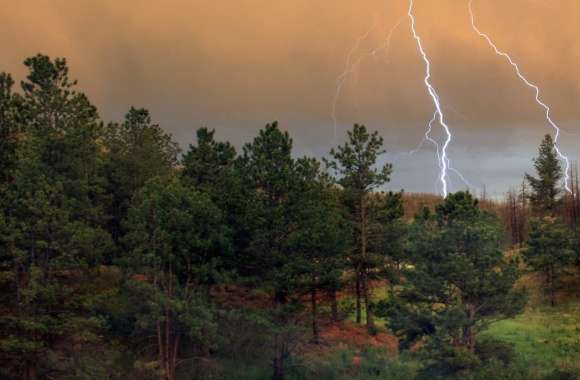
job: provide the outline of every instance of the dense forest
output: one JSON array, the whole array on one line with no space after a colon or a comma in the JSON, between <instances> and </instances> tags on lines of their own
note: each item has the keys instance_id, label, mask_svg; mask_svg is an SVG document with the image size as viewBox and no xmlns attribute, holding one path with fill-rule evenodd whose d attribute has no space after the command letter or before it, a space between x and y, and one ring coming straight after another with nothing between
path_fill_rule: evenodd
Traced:
<instances>
[{"instance_id":1,"label":"dense forest","mask_svg":"<svg viewBox=\"0 0 580 380\"><path fill-rule=\"evenodd\" d=\"M571 311L575 330L562 333L570 337L563 359L549 367L525 359L513 343L497 337L502 321L519 321L532 306L555 310L577 303L580 254L578 179L573 175L571 195L562 189L563 172L549 134L541 143L532 172L500 202L461 191L442 197L385 191L393 170L391 164L379 165L386 145L379 133L356 123L342 144L332 149L324 160L294 155L292 138L275 122L265 126L239 150L226 141L216 141L214 129L198 128L194 144L183 151L143 108L130 108L122 122L104 123L88 97L77 90L65 60L39 55L24 60L28 73L17 90L9 73L0 74L0 373L2 379L423 379L446 378L514 379L573 379L577 376L580 345L577 309Z\"/></svg>"}]
</instances>

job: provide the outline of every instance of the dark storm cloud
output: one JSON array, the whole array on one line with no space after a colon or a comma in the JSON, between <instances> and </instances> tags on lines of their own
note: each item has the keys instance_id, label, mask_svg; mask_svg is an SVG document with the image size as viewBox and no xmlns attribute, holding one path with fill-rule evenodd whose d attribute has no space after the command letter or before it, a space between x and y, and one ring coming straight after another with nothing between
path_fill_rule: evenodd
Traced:
<instances>
[{"instance_id":1,"label":"dark storm cloud","mask_svg":"<svg viewBox=\"0 0 580 380\"><path fill-rule=\"evenodd\" d=\"M27 56L40 52L67 58L81 86L98 105L104 119L119 119L130 105L149 107L155 119L184 145L192 141L194 129L202 124L218 129L218 135L239 144L250 139L265 123L276 119L293 134L299 153L322 155L332 146L331 104L336 78L344 67L345 55L357 38L376 22L377 27L361 46L361 52L375 47L406 11L407 1L371 0L359 3L348 0L268 0L114 0L22 0L17 2L1 0L5 14L0 32L1 68L20 78L24 74L21 62ZM473 183L500 191L517 182L529 165L541 135L550 131L529 89L517 81L510 67L470 29L466 0L416 0L417 27L433 63L433 83L437 86L449 120L457 135L450 151L455 164ZM393 188L432 191L435 173L431 149L410 157L399 154L413 148L422 136L424 127L433 110L422 83L423 67L409 32L408 21L405 17L392 38L389 52L364 61L345 85L338 106L340 135L354 122L362 122L382 133L398 170L393 177ZM553 106L553 117L572 132L580 130L580 76L577 69L580 58L579 32L575 21L580 12L580 2L569 0L474 1L479 28L488 33L521 64L523 72L542 87L544 100ZM574 159L579 135L569 134L563 140L563 149Z\"/></svg>"}]
</instances>

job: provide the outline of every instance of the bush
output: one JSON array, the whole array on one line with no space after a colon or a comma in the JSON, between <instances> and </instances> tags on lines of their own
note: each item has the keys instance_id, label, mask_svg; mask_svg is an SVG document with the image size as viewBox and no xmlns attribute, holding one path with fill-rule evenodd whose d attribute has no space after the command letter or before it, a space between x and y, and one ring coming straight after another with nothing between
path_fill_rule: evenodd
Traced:
<instances>
[{"instance_id":1,"label":"bush","mask_svg":"<svg viewBox=\"0 0 580 380\"><path fill-rule=\"evenodd\" d=\"M544 376L543 380L575 380L579 379L578 372L570 369L556 369L552 371L548 374L549 375Z\"/></svg>"},{"instance_id":2,"label":"bush","mask_svg":"<svg viewBox=\"0 0 580 380\"><path fill-rule=\"evenodd\" d=\"M491 338L482 338L477 340L474 352L462 347L454 347L444 342L432 339L421 354L426 363L419 373L419 379L450 378L483 379L526 379L528 374L527 368L516 368L514 364L516 360L516 353L513 345Z\"/></svg>"},{"instance_id":3,"label":"bush","mask_svg":"<svg viewBox=\"0 0 580 380\"><path fill-rule=\"evenodd\" d=\"M480 367L481 362L477 355L464 348L458 347L453 347L443 342L437 341L431 341L425 348L423 356L427 364L419 371L418 379L444 379L472 371Z\"/></svg>"},{"instance_id":4,"label":"bush","mask_svg":"<svg viewBox=\"0 0 580 380\"><path fill-rule=\"evenodd\" d=\"M500 362L505 366L510 365L514 360L516 356L515 348L512 344L500 341L492 338L487 337L478 340L476 344L475 351L476 354L482 362L487 364L494 360Z\"/></svg>"}]
</instances>

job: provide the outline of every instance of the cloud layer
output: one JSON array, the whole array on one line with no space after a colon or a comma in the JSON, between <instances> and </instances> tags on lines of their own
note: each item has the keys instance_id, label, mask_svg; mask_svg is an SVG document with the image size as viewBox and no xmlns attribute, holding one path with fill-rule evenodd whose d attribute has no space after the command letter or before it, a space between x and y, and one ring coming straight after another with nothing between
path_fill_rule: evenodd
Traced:
<instances>
[{"instance_id":1,"label":"cloud layer","mask_svg":"<svg viewBox=\"0 0 580 380\"><path fill-rule=\"evenodd\" d=\"M104 119L120 119L130 105L149 107L155 119L183 145L192 142L194 129L203 124L218 129L218 135L239 144L249 140L262 125L275 119L294 136L298 152L322 155L333 145L331 107L336 78L344 68L346 54L358 36L375 26L360 48L361 54L379 45L390 28L403 17L402 23L394 32L389 51L364 60L345 84L338 103L339 137L356 121L382 133L396 170L391 187L417 191L432 191L436 175L431 148L412 157L401 153L416 147L433 108L422 84L423 66L409 31L405 0L332 1L210 0L76 0L24 0L17 2L1 0L2 8L11 10L0 26L0 52L3 58L0 69L22 78L24 57L40 52L69 59L73 75L98 106ZM541 135L550 131L533 99L533 92L518 82L510 68L470 28L466 0L416 0L417 27L433 65L433 82L439 92L456 137L450 151L455 164L477 187L486 184L489 192L500 192L519 182L524 170L528 170ZM580 61L580 32L576 25L580 2L573 0L488 0L473 2L478 25L518 62L527 76L541 86L544 100L553 107L553 118L571 132L580 133L580 75L577 68ZM579 134L565 134L561 146L575 160Z\"/></svg>"}]
</instances>

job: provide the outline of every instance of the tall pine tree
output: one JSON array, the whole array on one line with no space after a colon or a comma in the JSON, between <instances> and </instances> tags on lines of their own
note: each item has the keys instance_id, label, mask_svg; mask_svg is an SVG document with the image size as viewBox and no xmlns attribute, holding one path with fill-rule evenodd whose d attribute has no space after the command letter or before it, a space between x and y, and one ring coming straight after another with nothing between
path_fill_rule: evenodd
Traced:
<instances>
[{"instance_id":1,"label":"tall pine tree","mask_svg":"<svg viewBox=\"0 0 580 380\"><path fill-rule=\"evenodd\" d=\"M562 170L555 147L553 139L550 135L546 135L539 146L538 156L534 160L534 166L538 177L527 174L525 176L530 185L529 199L534 210L537 214L544 215L553 215L562 201L559 196L562 190L560 185L563 175Z\"/></svg>"},{"instance_id":2,"label":"tall pine tree","mask_svg":"<svg viewBox=\"0 0 580 380\"><path fill-rule=\"evenodd\" d=\"M571 249L571 237L569 231L558 218L550 217L533 219L530 224L529 236L527 246L523 251L523 255L526 262L532 269L541 273L544 277L544 291L548 295L551 306L555 306L556 302L556 292L561 284L560 280L566 267L572 263L575 255Z\"/></svg>"},{"instance_id":3,"label":"tall pine tree","mask_svg":"<svg viewBox=\"0 0 580 380\"><path fill-rule=\"evenodd\" d=\"M366 325L369 330L374 330L374 323L369 284L369 274L372 262L369 252L369 195L372 191L390 180L392 168L391 164L385 164L377 167L379 157L386 152L383 148L383 140L376 131L369 133L364 125L355 124L352 130L348 132L348 141L330 152L332 160L325 161L329 167L334 170L338 178L338 182L344 189L352 203L352 216L355 227L355 240L358 246L352 260L355 269L357 298L357 322L360 322L361 315L360 304L360 298L364 299L366 315Z\"/></svg>"},{"instance_id":4,"label":"tall pine tree","mask_svg":"<svg viewBox=\"0 0 580 380\"><path fill-rule=\"evenodd\" d=\"M18 118L26 127L18 137L17 160L8 189L9 205L5 205L3 226L9 226L10 234L4 235L6 246L12 261L13 275L9 277L12 292L5 305L8 310L0 320L1 337L0 350L7 358L17 357L16 371L24 378L28 379L57 374L70 374L77 370L76 364L89 342L98 340L101 321L95 318L90 302L96 295L80 285L95 272L102 258L111 248L111 240L104 227L106 219L103 207L103 178L100 174L102 151L98 141L103 134L96 110L84 94L75 91L76 81L69 79L67 61L38 55L24 61L30 73L22 83L23 96L21 100Z\"/></svg>"},{"instance_id":5,"label":"tall pine tree","mask_svg":"<svg viewBox=\"0 0 580 380\"><path fill-rule=\"evenodd\" d=\"M179 151L177 144L173 141L171 136L158 125L153 123L149 111L145 109L131 107L125 116L124 122L120 124L113 123L108 125L106 131L105 145L108 152L105 169L107 177L107 189L110 199L109 212L110 216L109 229L116 242L123 236L122 221L127 217L127 211L135 195L145 184L150 179L158 176L167 178L173 171L176 164Z\"/></svg>"}]
</instances>

